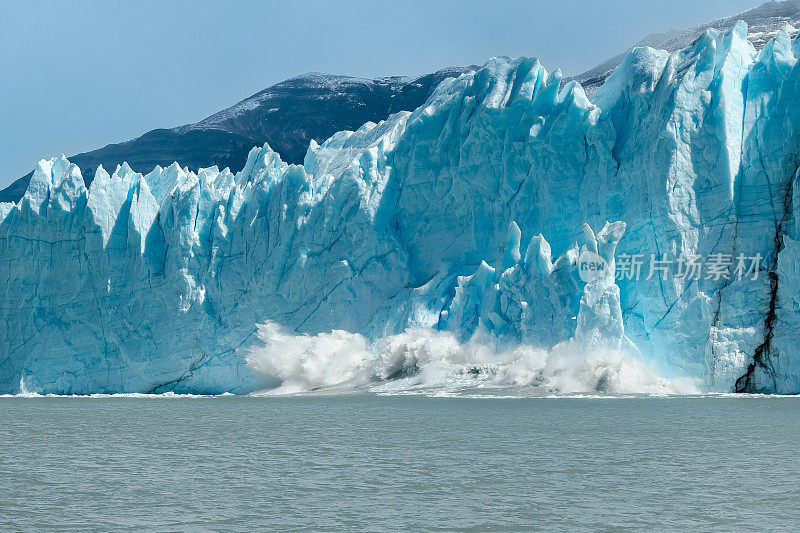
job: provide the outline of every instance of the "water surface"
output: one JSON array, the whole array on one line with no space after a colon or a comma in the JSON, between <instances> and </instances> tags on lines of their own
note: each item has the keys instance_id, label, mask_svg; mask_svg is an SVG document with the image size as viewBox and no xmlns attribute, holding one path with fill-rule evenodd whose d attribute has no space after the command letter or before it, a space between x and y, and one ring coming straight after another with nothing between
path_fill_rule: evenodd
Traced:
<instances>
[{"instance_id":1,"label":"water surface","mask_svg":"<svg viewBox=\"0 0 800 533\"><path fill-rule=\"evenodd\" d=\"M273 530L416 530L643 529L788 530L800 526L800 462L798 458L800 399L755 397L497 398L354 395L292 397L0 398L0 530L119 530L140 529L246 531L258 527Z\"/></svg>"}]
</instances>

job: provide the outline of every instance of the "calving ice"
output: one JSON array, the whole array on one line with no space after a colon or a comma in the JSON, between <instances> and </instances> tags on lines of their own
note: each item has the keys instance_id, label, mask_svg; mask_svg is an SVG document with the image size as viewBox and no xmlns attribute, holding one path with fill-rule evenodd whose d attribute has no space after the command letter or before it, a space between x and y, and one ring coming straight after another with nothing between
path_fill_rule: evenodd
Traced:
<instances>
[{"instance_id":1,"label":"calving ice","mask_svg":"<svg viewBox=\"0 0 800 533\"><path fill-rule=\"evenodd\" d=\"M700 390L800 393L800 222L798 177L800 165L800 43L783 30L757 53L742 22L726 33L708 30L687 48L673 53L636 47L589 100L577 82L562 83L560 72L548 73L536 59L494 58L478 70L442 82L423 106L310 145L303 165L288 165L266 145L251 151L245 168L236 174L213 167L191 172L177 164L141 175L123 164L111 174L100 168L87 190L80 169L62 157L39 163L22 200L0 205L0 245L5 261L0 262L0 392L18 392L20 382L38 393L151 392L244 392L288 382L298 386L384 382L451 372L465 379L498 371L509 377L494 381L559 389L565 381L547 378L566 359L629 361L613 368L647 368L669 378L690 377ZM678 276L658 269L649 276L619 276L620 259L638 254L659 257L758 256L757 275ZM569 364L596 377L571 380L581 388L611 390L636 380L596 379L599 364ZM298 346L340 344L347 352L269 351L276 340ZM517 349L538 349L535 362ZM479 344L476 357L457 355Z\"/></svg>"}]
</instances>

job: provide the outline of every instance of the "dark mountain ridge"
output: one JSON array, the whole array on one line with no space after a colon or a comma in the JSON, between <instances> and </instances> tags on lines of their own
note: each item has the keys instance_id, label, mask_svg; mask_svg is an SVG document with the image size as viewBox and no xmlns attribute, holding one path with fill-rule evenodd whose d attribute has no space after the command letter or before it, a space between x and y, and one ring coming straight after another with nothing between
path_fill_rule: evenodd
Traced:
<instances>
[{"instance_id":1,"label":"dark mountain ridge","mask_svg":"<svg viewBox=\"0 0 800 533\"><path fill-rule=\"evenodd\" d=\"M423 104L439 83L449 77L454 77L477 67L442 69L434 73L414 78L396 77L369 79L314 73L294 77L267 88L238 103L199 122L169 129L156 129L130 141L108 145L99 149L71 156L70 161L82 168L85 184L90 185L99 164L111 172L125 160L134 171L147 173L157 165L167 166L176 161L194 170L215 165L221 168L228 167L234 172L243 169L249 150L266 142L288 163L302 163L311 139L322 142L338 131L356 129L368 121L379 122L395 112L412 110ZM0 191L0 202L19 201L27 188L32 172Z\"/></svg>"}]
</instances>

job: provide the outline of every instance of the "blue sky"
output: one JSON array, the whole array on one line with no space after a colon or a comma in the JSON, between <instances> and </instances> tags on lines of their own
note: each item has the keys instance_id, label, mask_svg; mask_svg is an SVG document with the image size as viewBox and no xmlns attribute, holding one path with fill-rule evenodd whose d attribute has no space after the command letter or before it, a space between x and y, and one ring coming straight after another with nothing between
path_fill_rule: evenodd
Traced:
<instances>
[{"instance_id":1,"label":"blue sky","mask_svg":"<svg viewBox=\"0 0 800 533\"><path fill-rule=\"evenodd\" d=\"M285 78L311 71L367 76L423 74L450 65L480 64L493 55L536 56L551 70L560 67L565 74L576 74L623 50L649 33L688 27L757 6L758 0L665 0L399 1L288 2L240 1L62 1L0 0L0 188L31 170L37 160L63 152L70 155L136 137L151 129L195 122Z\"/></svg>"}]
</instances>

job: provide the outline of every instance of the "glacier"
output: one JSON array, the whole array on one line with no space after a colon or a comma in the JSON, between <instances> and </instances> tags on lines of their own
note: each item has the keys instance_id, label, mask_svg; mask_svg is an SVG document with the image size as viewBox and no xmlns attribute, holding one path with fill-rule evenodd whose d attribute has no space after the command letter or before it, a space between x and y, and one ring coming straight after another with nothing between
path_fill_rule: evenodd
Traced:
<instances>
[{"instance_id":1,"label":"glacier","mask_svg":"<svg viewBox=\"0 0 800 533\"><path fill-rule=\"evenodd\" d=\"M707 29L690 47L671 54L650 48L635 48L590 99L576 81L563 84L560 71L548 73L536 58L494 58L477 70L443 81L423 106L310 145L303 165L288 165L267 145L251 150L245 168L236 174L214 167L192 172L176 163L143 175L122 164L111 175L101 166L87 190L80 169L62 156L39 162L21 201L0 204L0 314L0 393L241 393L275 387L298 374L296 364L328 369L311 348L336 338L357 360L358 371L343 372L341 381L359 375L367 382L423 371L425 365L400 363L417 344L404 340L412 332L450 352L478 341L507 363L516 346L536 347L546 354L624 354L668 377L690 377L708 391L800 393L800 104L800 42L783 29L758 52L747 39L747 26L742 21L725 33ZM580 276L581 257L588 253L612 266L624 255L712 256L745 254L764 258L754 277L681 279L662 272L632 279L606 274L587 281ZM311 387L339 382L335 378L295 378ZM584 381L599 390L610 381L592 378ZM265 359L262 351L276 338L283 339Z\"/></svg>"}]
</instances>

